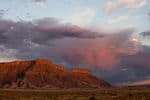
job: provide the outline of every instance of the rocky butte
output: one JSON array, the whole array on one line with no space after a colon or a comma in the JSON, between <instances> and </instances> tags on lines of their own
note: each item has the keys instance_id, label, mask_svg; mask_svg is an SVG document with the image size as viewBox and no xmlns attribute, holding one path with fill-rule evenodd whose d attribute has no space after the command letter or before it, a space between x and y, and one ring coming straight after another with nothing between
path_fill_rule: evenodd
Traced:
<instances>
[{"instance_id":1,"label":"rocky butte","mask_svg":"<svg viewBox=\"0 0 150 100\"><path fill-rule=\"evenodd\" d=\"M2 63L0 63L0 88L15 88L13 89L20 88L93 88L110 87L110 84L99 78L98 78L92 74L90 70L87 69L73 68L72 71L68 71L66 67L57 65L52 63L51 61L43 59L36 59L38 60L26 61L17 61Z\"/></svg>"}]
</instances>

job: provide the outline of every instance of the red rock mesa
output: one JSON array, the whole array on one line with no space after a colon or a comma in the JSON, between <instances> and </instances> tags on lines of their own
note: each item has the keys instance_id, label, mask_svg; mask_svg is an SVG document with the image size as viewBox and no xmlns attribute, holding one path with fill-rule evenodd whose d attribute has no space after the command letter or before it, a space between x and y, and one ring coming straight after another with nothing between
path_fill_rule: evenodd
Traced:
<instances>
[{"instance_id":1,"label":"red rock mesa","mask_svg":"<svg viewBox=\"0 0 150 100\"><path fill-rule=\"evenodd\" d=\"M73 68L74 69L70 72L68 71L66 67L57 65L48 60L38 59L39 60L25 61L16 61L4 63L0 63L0 88L92 88L109 87L110 85L110 84L99 78L98 78L91 73L90 70L87 69Z\"/></svg>"}]
</instances>

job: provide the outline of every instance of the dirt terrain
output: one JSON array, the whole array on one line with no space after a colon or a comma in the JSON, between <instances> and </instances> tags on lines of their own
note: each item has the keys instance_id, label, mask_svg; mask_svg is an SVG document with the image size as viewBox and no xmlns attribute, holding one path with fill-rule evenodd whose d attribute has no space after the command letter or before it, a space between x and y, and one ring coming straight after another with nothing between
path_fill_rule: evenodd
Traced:
<instances>
[{"instance_id":1,"label":"dirt terrain","mask_svg":"<svg viewBox=\"0 0 150 100\"><path fill-rule=\"evenodd\" d=\"M144 87L135 87L129 88L125 87L123 88L110 88L92 89L60 89L42 90L15 90L0 90L0 100L150 100L150 88Z\"/></svg>"}]
</instances>

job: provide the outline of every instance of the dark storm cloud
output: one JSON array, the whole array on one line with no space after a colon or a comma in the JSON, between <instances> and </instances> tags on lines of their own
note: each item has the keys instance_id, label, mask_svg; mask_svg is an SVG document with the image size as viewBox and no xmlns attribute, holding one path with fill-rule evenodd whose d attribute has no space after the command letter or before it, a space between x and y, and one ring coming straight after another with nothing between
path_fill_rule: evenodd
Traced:
<instances>
[{"instance_id":1,"label":"dark storm cloud","mask_svg":"<svg viewBox=\"0 0 150 100\"><path fill-rule=\"evenodd\" d=\"M34 19L34 23L38 25L45 26L57 25L61 23L58 19L46 17L46 18L35 20Z\"/></svg>"},{"instance_id":2,"label":"dark storm cloud","mask_svg":"<svg viewBox=\"0 0 150 100\"><path fill-rule=\"evenodd\" d=\"M46 19L37 20L33 22L14 22L5 20L1 20L0 22L0 26L1 40L5 38L7 38L7 41L4 41L4 45L11 48L26 48L27 45L35 43L39 44L44 45L49 42L56 39L61 39L69 37L72 38L99 38L103 37L103 35L98 33L94 32L84 29L81 28L77 26L70 25L64 24L60 24L56 19L50 18L44 18Z\"/></svg>"},{"instance_id":3,"label":"dark storm cloud","mask_svg":"<svg viewBox=\"0 0 150 100\"><path fill-rule=\"evenodd\" d=\"M149 38L150 34L150 31L144 31L146 32L141 32L140 35L144 36L142 37L147 37L148 36Z\"/></svg>"},{"instance_id":4,"label":"dark storm cloud","mask_svg":"<svg viewBox=\"0 0 150 100\"><path fill-rule=\"evenodd\" d=\"M0 27L1 31L1 42L0 44L5 46L6 47L11 49L15 49L19 52L17 56L17 57L21 58L27 55L34 57L33 55L39 55L40 58L44 52L44 56L49 56L51 56L46 54L50 53L54 56L60 56L60 59L62 59L72 65L77 65L81 64L89 66L93 66L101 68L108 69L114 66L118 63L120 58L120 54L125 54L127 55L136 53L138 49L130 39L131 36L134 31L133 29L126 29L117 31L113 33L113 32L109 34L101 32L96 32L82 28L69 24L65 24L53 18L46 18L44 19L36 20L32 22L23 22L1 21ZM33 51L35 50L41 53L40 55Z\"/></svg>"},{"instance_id":5,"label":"dark storm cloud","mask_svg":"<svg viewBox=\"0 0 150 100\"><path fill-rule=\"evenodd\" d=\"M4 35L0 33L0 44L5 41L7 41L7 39Z\"/></svg>"},{"instance_id":6,"label":"dark storm cloud","mask_svg":"<svg viewBox=\"0 0 150 100\"><path fill-rule=\"evenodd\" d=\"M140 44L138 43L134 44L136 43L130 39L133 32L131 29L125 29L127 30L123 30L110 34L108 34L104 37L100 39L96 39L78 40L74 39L70 40L65 40L67 41L71 41L67 43L63 41L59 42L58 42L60 46L59 46L53 50L53 54L61 57L61 59L62 59L69 63L73 66L84 65L93 67L101 69L111 69L115 68L119 64L121 55L132 55L136 54L139 50ZM63 47L61 46L62 44L63 46Z\"/></svg>"},{"instance_id":7,"label":"dark storm cloud","mask_svg":"<svg viewBox=\"0 0 150 100\"><path fill-rule=\"evenodd\" d=\"M0 33L3 33L7 31L11 28L11 25L12 27L14 23L12 21L8 20L4 20L0 19Z\"/></svg>"},{"instance_id":8,"label":"dark storm cloud","mask_svg":"<svg viewBox=\"0 0 150 100\"><path fill-rule=\"evenodd\" d=\"M123 61L125 62L127 66L133 66L137 68L137 67L141 67L150 68L149 64L150 66L150 47L148 46L142 46L142 48L141 52L140 52L137 54L133 56L125 56Z\"/></svg>"},{"instance_id":9,"label":"dark storm cloud","mask_svg":"<svg viewBox=\"0 0 150 100\"><path fill-rule=\"evenodd\" d=\"M89 30L76 26L69 24L65 24L53 18L43 18L45 19L41 19L30 22L16 22L8 21L4 20L0 21L0 28L1 32L0 45L2 45L9 49L14 49L18 52L16 56L18 59L22 59L27 57L28 59L32 58L51 57L56 57L71 65L75 65L77 66L81 64L82 65L90 66L99 68L100 69L110 69L115 67L119 64L121 57L121 55L132 55L136 54L139 50L139 48L140 44L133 41L132 42L131 36L134 32L134 29L130 28L110 33L105 32L105 33L100 31L98 32L94 32L94 30L90 29Z\"/></svg>"},{"instance_id":10,"label":"dark storm cloud","mask_svg":"<svg viewBox=\"0 0 150 100\"><path fill-rule=\"evenodd\" d=\"M150 35L150 30L146 30L148 31L141 32L140 35L144 37L144 38L148 37L149 39ZM149 11L148 16L150 16L150 12Z\"/></svg>"},{"instance_id":11,"label":"dark storm cloud","mask_svg":"<svg viewBox=\"0 0 150 100\"><path fill-rule=\"evenodd\" d=\"M60 39L68 37L71 38L82 38L89 39L100 38L104 37L104 34L102 34L94 32L81 28L77 26L70 25L60 24L44 25L40 23L41 24L39 24L33 28L39 32L33 39L34 42L41 43L45 43L49 41L49 39ZM42 34L40 33L44 33L44 35Z\"/></svg>"},{"instance_id":12,"label":"dark storm cloud","mask_svg":"<svg viewBox=\"0 0 150 100\"><path fill-rule=\"evenodd\" d=\"M7 36L4 35L4 33L9 31L10 30L12 25L13 25L13 22L9 20L0 20L0 44L6 42L7 40Z\"/></svg>"},{"instance_id":13,"label":"dark storm cloud","mask_svg":"<svg viewBox=\"0 0 150 100\"><path fill-rule=\"evenodd\" d=\"M149 73L150 67L150 47L148 46L142 46L143 51L142 49L139 53L138 53L135 55L122 55L121 59L120 60L120 64L116 65L118 66L116 69L104 71L99 70L95 69L94 68L94 72L96 73L96 75L100 76L109 82L114 84L123 83L125 84L129 82L133 82L141 80L145 80L150 79L150 71Z\"/></svg>"},{"instance_id":14,"label":"dark storm cloud","mask_svg":"<svg viewBox=\"0 0 150 100\"><path fill-rule=\"evenodd\" d=\"M20 57L21 59L26 58L30 59L31 58L49 57L50 47L52 47L54 42L57 40L60 40L66 38L88 39L101 38L103 38L104 35L85 29L75 26L68 24L63 24L53 18L46 18L44 19L36 20L32 22L26 22L22 21L20 22L15 22L7 20L0 20L0 45L4 46L9 49L14 49L18 52L16 56L19 60ZM37 52L34 51L36 50Z\"/></svg>"},{"instance_id":15,"label":"dark storm cloud","mask_svg":"<svg viewBox=\"0 0 150 100\"><path fill-rule=\"evenodd\" d=\"M136 81L149 79L150 75L149 72L149 68L138 67L136 68L132 66L129 66L125 65L120 67L119 67L116 69L112 71L113 70L103 71L97 71L97 75L102 77L104 79L113 84L119 84L117 83L124 84L122 83L127 84L129 82L134 82Z\"/></svg>"}]
</instances>

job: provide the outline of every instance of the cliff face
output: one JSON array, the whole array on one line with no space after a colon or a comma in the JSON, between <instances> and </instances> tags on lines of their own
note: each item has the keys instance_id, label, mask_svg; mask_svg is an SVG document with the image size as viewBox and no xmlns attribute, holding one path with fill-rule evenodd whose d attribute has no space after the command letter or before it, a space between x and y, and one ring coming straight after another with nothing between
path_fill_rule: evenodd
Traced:
<instances>
[{"instance_id":1,"label":"cliff face","mask_svg":"<svg viewBox=\"0 0 150 100\"><path fill-rule=\"evenodd\" d=\"M91 71L87 69L74 68L73 67L72 72L75 73L87 74L91 74L92 75Z\"/></svg>"},{"instance_id":2,"label":"cliff face","mask_svg":"<svg viewBox=\"0 0 150 100\"><path fill-rule=\"evenodd\" d=\"M108 83L103 80L99 79L96 77L92 75L92 73L88 70L73 69L73 70L74 71L70 72L63 66L61 66L54 64L51 62L47 60L43 60L37 59L39 60L29 61L17 61L5 63L0 63L0 88L93 88L106 87L110 86Z\"/></svg>"}]
</instances>

